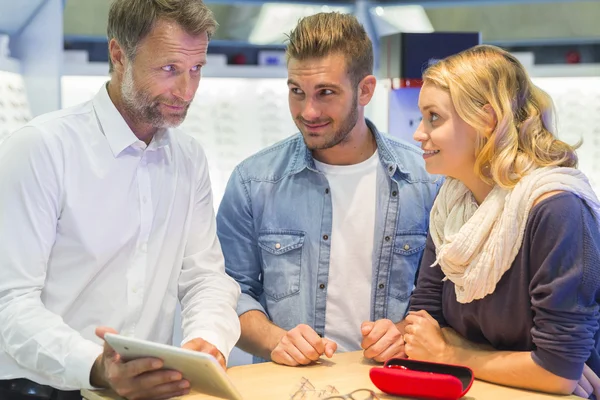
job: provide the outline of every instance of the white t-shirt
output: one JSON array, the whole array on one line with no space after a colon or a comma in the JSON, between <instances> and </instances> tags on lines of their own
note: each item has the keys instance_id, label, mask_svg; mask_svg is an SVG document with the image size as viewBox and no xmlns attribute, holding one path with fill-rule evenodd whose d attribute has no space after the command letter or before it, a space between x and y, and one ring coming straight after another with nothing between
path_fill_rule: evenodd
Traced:
<instances>
[{"instance_id":1,"label":"white t-shirt","mask_svg":"<svg viewBox=\"0 0 600 400\"><path fill-rule=\"evenodd\" d=\"M329 183L333 210L332 221L331 248L326 308L325 337L338 343L338 351L352 351L359 350L362 339L360 328L362 322L370 319L370 305L372 278L372 256L374 240L377 174L380 167L378 152L376 151L370 158L358 164L346 166L328 165L315 160L316 168L325 175Z\"/></svg>"}]
</instances>

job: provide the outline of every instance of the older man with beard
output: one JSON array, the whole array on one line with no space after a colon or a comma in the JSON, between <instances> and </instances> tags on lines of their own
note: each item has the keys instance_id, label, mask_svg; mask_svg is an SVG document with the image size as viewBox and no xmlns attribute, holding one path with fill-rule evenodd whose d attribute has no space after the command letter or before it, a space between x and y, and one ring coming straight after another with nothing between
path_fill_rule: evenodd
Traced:
<instances>
[{"instance_id":1,"label":"older man with beard","mask_svg":"<svg viewBox=\"0 0 600 400\"><path fill-rule=\"evenodd\" d=\"M182 302L183 347L214 355L225 367L225 360L238 339L240 328L235 309L240 292L239 284L225 274L223 257L217 237L206 156L197 142L177 129L197 91L210 37L217 25L212 14L201 0L115 0L110 10L108 29L111 79L89 103L38 117L5 140L0 150L0 399L76 399L81 388L111 388L128 399L163 399L188 393L189 385L177 371L164 371L160 360L146 358L124 363L101 338L109 331L163 343L170 343L177 300Z\"/></svg>"}]
</instances>

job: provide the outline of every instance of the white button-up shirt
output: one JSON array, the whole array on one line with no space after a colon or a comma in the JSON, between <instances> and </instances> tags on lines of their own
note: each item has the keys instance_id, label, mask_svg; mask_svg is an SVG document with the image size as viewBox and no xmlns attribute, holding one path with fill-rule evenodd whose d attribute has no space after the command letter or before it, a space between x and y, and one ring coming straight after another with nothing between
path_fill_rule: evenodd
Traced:
<instances>
[{"instance_id":1,"label":"white button-up shirt","mask_svg":"<svg viewBox=\"0 0 600 400\"><path fill-rule=\"evenodd\" d=\"M225 274L223 257L217 237L207 161L201 146L193 139L176 129L163 130L157 134L148 146L134 135L114 105L104 86L93 100L78 106L38 117L3 141L0 147L0 379L25 378L61 389L90 388L89 376L92 365L103 349L93 330L100 325L113 327L122 334L163 343L171 343L177 300L182 302L183 343L195 338L202 338L212 343L227 357L239 338L240 326L235 309L240 292L239 285Z\"/></svg>"}]
</instances>

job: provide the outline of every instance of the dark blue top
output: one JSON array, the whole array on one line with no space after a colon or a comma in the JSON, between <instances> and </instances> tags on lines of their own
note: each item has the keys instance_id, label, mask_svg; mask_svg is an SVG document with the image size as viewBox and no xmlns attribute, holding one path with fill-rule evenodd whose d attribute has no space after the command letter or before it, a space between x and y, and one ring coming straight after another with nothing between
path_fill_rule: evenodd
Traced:
<instances>
[{"instance_id":1,"label":"dark blue top","mask_svg":"<svg viewBox=\"0 0 600 400\"><path fill-rule=\"evenodd\" d=\"M531 210L527 223L522 246L511 267L502 277L493 293L467 304L457 303L454 284L449 280L442 282L444 275L440 267L429 267L435 260L435 249L432 239L428 237L416 287L411 299L410 311L426 310L443 326L448 326L472 342L488 344L499 350L514 351L531 351L533 360L540 366L556 375L573 380L579 380L585 363L600 376L599 336L600 264L600 228L591 211L579 197L570 193L561 193L542 201Z\"/></svg>"}]
</instances>

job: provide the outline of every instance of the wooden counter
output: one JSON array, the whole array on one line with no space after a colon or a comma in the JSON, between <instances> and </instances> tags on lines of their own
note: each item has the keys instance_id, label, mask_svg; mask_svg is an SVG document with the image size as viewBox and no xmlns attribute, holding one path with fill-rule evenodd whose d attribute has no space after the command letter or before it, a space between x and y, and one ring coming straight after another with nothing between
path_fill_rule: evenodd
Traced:
<instances>
[{"instance_id":1,"label":"wooden counter","mask_svg":"<svg viewBox=\"0 0 600 400\"><path fill-rule=\"evenodd\" d=\"M333 386L339 393L344 394L360 388L368 388L374 391L380 399L399 399L399 398L382 394L371 382L368 374L371 367L380 365L364 359L361 351L336 354L331 360L323 359L319 364L303 367L288 367L270 363L239 366L228 369L228 373L245 400L262 400L269 399L286 400L291 399L300 387L302 381L305 377L315 389L331 392L330 387ZM582 399L575 396L555 396L504 387L480 381L475 381L471 389L464 398L470 400L518 400L541 399ZM116 400L121 398L111 393L81 391L85 399L92 400ZM205 400L217 398L196 393L192 393L180 399L185 400ZM323 398L328 396L319 397L317 392L307 392L305 397L297 395L294 399L309 400Z\"/></svg>"}]
</instances>

